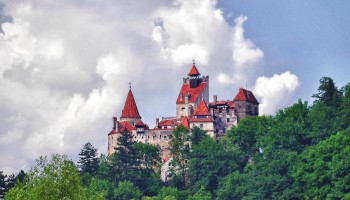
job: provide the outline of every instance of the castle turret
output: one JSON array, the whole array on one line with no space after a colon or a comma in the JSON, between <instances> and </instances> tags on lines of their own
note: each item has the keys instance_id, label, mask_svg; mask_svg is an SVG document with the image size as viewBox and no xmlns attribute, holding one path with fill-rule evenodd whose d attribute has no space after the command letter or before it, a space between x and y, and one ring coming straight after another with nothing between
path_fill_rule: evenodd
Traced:
<instances>
[{"instance_id":1,"label":"castle turret","mask_svg":"<svg viewBox=\"0 0 350 200\"><path fill-rule=\"evenodd\" d=\"M199 106L200 102L202 99L209 103L209 77L207 76L200 77L200 74L194 62L188 74L188 77L183 79L183 85L181 89L176 102L177 116L179 118L183 116L191 117L194 110Z\"/></svg>"},{"instance_id":2,"label":"castle turret","mask_svg":"<svg viewBox=\"0 0 350 200\"><path fill-rule=\"evenodd\" d=\"M235 112L237 116L238 120L239 123L240 119L244 118L248 116L255 116L259 115L259 103L251 91L240 88L239 91L234 99L235 108Z\"/></svg>"},{"instance_id":3,"label":"castle turret","mask_svg":"<svg viewBox=\"0 0 350 200\"><path fill-rule=\"evenodd\" d=\"M123 121L127 121L133 125L135 125L141 118L140 114L139 114L137 106L132 92L131 87L128 93L126 101L124 107L122 111L122 114L120 120Z\"/></svg>"}]
</instances>

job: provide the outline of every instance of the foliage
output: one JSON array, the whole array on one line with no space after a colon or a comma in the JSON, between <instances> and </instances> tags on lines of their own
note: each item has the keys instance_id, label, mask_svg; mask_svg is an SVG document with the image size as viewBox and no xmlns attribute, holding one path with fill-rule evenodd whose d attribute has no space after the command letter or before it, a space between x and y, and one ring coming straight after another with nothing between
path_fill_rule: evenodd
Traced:
<instances>
[{"instance_id":1,"label":"foliage","mask_svg":"<svg viewBox=\"0 0 350 200\"><path fill-rule=\"evenodd\" d=\"M187 168L186 164L188 160L189 148L189 132L187 128L182 125L176 127L171 136L170 134L169 149L173 157L173 159L171 163L173 167L170 172L169 175L172 180L173 178L173 184L181 188L185 188L186 186Z\"/></svg>"},{"instance_id":2,"label":"foliage","mask_svg":"<svg viewBox=\"0 0 350 200\"><path fill-rule=\"evenodd\" d=\"M6 178L7 176L3 174L3 171L0 171L0 199L3 199L5 193L7 188L6 185Z\"/></svg>"},{"instance_id":3,"label":"foliage","mask_svg":"<svg viewBox=\"0 0 350 200\"><path fill-rule=\"evenodd\" d=\"M135 142L132 139L132 135L127 132L123 132L118 139L116 151L111 157L111 164L109 168L113 183L117 185L119 181L124 181L128 180L134 183L140 182L141 181L140 177L141 173L138 169L140 165L140 161L138 158L138 154L134 147Z\"/></svg>"},{"instance_id":4,"label":"foliage","mask_svg":"<svg viewBox=\"0 0 350 200\"><path fill-rule=\"evenodd\" d=\"M136 187L135 187L133 183L129 181L122 181L118 183L118 186L116 190L115 188L114 194L114 198L112 199L119 200L124 200L141 199L142 195L141 191Z\"/></svg>"},{"instance_id":5,"label":"foliage","mask_svg":"<svg viewBox=\"0 0 350 200\"><path fill-rule=\"evenodd\" d=\"M196 126L195 126L191 129L190 140L192 145L196 145L200 143L200 142L203 138L208 136L205 131Z\"/></svg>"},{"instance_id":6,"label":"foliage","mask_svg":"<svg viewBox=\"0 0 350 200\"><path fill-rule=\"evenodd\" d=\"M299 190L304 194L303 198L328 199L341 199L344 194L350 193L350 128L345 131L342 131L326 140L322 141L318 144L309 148L303 152L293 170L292 174L295 179L295 182Z\"/></svg>"},{"instance_id":7,"label":"foliage","mask_svg":"<svg viewBox=\"0 0 350 200\"><path fill-rule=\"evenodd\" d=\"M218 142L213 138L209 137L205 137L198 145L193 145L192 152L190 153L188 166L189 172L190 185L193 191L195 192L199 190L204 186L208 191L212 192L218 187L219 178L227 175L239 168L239 164L236 163L239 161L239 152L234 145L224 138Z\"/></svg>"},{"instance_id":8,"label":"foliage","mask_svg":"<svg viewBox=\"0 0 350 200\"><path fill-rule=\"evenodd\" d=\"M83 148L79 154L79 157L78 166L82 174L87 173L93 175L97 173L99 166L99 161L97 155L97 149L95 148L88 142L89 143L84 144Z\"/></svg>"},{"instance_id":9,"label":"foliage","mask_svg":"<svg viewBox=\"0 0 350 200\"><path fill-rule=\"evenodd\" d=\"M23 182L18 184L13 188L6 193L5 198L9 200L14 199L44 199L86 199L86 190L83 186L77 169L75 165L72 161L68 160L66 156L53 155L50 161L45 157L40 157L37 161L37 165L33 168L31 170L28 175Z\"/></svg>"}]
</instances>

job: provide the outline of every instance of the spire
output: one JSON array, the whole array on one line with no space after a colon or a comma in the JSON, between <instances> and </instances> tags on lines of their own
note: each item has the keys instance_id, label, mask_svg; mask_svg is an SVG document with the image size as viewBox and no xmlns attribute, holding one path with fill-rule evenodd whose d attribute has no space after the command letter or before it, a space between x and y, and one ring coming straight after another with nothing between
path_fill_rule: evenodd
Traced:
<instances>
[{"instance_id":1,"label":"spire","mask_svg":"<svg viewBox=\"0 0 350 200\"><path fill-rule=\"evenodd\" d=\"M139 114L137 106L131 89L131 84L129 85L130 89L128 93L126 101L123 109L121 118L141 118L140 114Z\"/></svg>"},{"instance_id":2,"label":"spire","mask_svg":"<svg viewBox=\"0 0 350 200\"><path fill-rule=\"evenodd\" d=\"M195 65L195 60L193 60L193 65L189 73L187 74L190 76L196 76L200 75L200 74L197 69Z\"/></svg>"}]
</instances>

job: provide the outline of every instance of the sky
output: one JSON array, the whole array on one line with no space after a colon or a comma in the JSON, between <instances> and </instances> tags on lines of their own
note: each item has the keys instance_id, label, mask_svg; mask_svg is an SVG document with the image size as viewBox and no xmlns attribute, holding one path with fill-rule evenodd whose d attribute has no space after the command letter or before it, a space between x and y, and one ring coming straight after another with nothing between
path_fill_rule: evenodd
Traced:
<instances>
[{"instance_id":1,"label":"sky","mask_svg":"<svg viewBox=\"0 0 350 200\"><path fill-rule=\"evenodd\" d=\"M312 102L312 94L316 93L319 79L324 76L332 77L339 88L349 82L350 44L350 1L327 1L227 0L146 0L142 1L118 0L0 0L0 171L17 174L20 169L29 170L39 156L57 153L66 154L76 162L83 144L89 142L99 149L99 153L107 153L107 134L112 130L112 116L120 117L130 83L142 118L150 127L154 127L156 117L175 116L175 102L182 84L182 79L189 72L194 58L199 72L210 77L210 97L217 94L219 100L232 100L240 87L251 89L259 101L261 115L270 115L300 99Z\"/></svg>"}]
</instances>

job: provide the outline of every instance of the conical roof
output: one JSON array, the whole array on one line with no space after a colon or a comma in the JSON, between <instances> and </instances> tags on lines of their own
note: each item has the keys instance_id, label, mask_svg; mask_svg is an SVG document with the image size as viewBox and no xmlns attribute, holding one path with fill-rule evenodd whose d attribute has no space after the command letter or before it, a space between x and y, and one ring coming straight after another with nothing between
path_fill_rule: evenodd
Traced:
<instances>
[{"instance_id":1,"label":"conical roof","mask_svg":"<svg viewBox=\"0 0 350 200\"><path fill-rule=\"evenodd\" d=\"M139 114L137 106L132 92L131 89L130 89L123 109L121 118L141 118L140 114Z\"/></svg>"},{"instance_id":2,"label":"conical roof","mask_svg":"<svg viewBox=\"0 0 350 200\"><path fill-rule=\"evenodd\" d=\"M200 75L200 74L195 65L193 65L189 73L187 74L190 76L196 76Z\"/></svg>"},{"instance_id":3,"label":"conical roof","mask_svg":"<svg viewBox=\"0 0 350 200\"><path fill-rule=\"evenodd\" d=\"M195 111L193 115L197 116L200 115L205 116L209 116L210 114L209 110L204 100L201 100L201 101L198 107Z\"/></svg>"}]
</instances>

